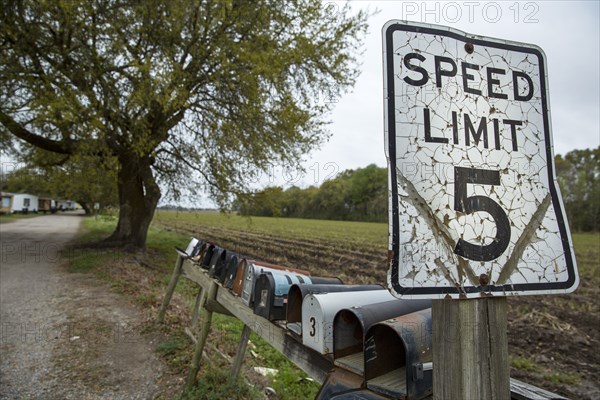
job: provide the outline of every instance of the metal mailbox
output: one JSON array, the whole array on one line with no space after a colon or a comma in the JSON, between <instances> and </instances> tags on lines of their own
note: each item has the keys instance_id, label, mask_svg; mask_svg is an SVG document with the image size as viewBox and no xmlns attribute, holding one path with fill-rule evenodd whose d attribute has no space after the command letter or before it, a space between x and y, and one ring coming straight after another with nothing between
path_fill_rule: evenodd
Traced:
<instances>
[{"instance_id":1,"label":"metal mailbox","mask_svg":"<svg viewBox=\"0 0 600 400\"><path fill-rule=\"evenodd\" d=\"M233 265L234 271L233 273L235 274L235 268L238 263L239 254L229 251L228 251L225 259L222 264L217 267L217 271L216 276L218 281L224 285L229 275L230 265Z\"/></svg>"},{"instance_id":2,"label":"metal mailbox","mask_svg":"<svg viewBox=\"0 0 600 400\"><path fill-rule=\"evenodd\" d=\"M396 299L388 290L371 290L369 291L361 291L314 294L310 294L305 297L302 303L302 341L304 345L313 349L322 354L330 354L333 350L333 320L339 310L355 306L360 306L387 301Z\"/></svg>"},{"instance_id":3,"label":"metal mailbox","mask_svg":"<svg viewBox=\"0 0 600 400\"><path fill-rule=\"evenodd\" d=\"M367 331L374 324L382 321L401 316L425 309L431 308L432 300L393 300L379 303L343 309L336 314L333 325L333 354L335 366L336 365L349 370L362 376L364 369L364 362L363 345Z\"/></svg>"},{"instance_id":4,"label":"metal mailbox","mask_svg":"<svg viewBox=\"0 0 600 400\"><path fill-rule=\"evenodd\" d=\"M240 256L231 259L227 265L227 269L226 276L223 283L226 288L232 289L234 284L238 269L238 267L244 259Z\"/></svg>"},{"instance_id":5,"label":"metal mailbox","mask_svg":"<svg viewBox=\"0 0 600 400\"><path fill-rule=\"evenodd\" d=\"M200 241L192 236L191 240L185 250L175 246L175 248L178 254L187 259L191 259L197 256L201 249L204 244L204 241Z\"/></svg>"},{"instance_id":6,"label":"metal mailbox","mask_svg":"<svg viewBox=\"0 0 600 400\"><path fill-rule=\"evenodd\" d=\"M310 280L308 274L304 275L297 270L287 269L285 267L277 266L278 268L267 267L261 264L253 263L246 266L245 275L241 296L243 303L251 307L253 307L254 300L253 293L258 276L264 272L271 272L274 274L279 274L284 273L290 276L296 275L299 279L291 283L305 282L310 284Z\"/></svg>"},{"instance_id":7,"label":"metal mailbox","mask_svg":"<svg viewBox=\"0 0 600 400\"><path fill-rule=\"evenodd\" d=\"M225 249L218 248L213 251L213 257L212 257L209 265L208 272L209 277L215 278L217 279L222 269L224 264L227 257L228 251Z\"/></svg>"},{"instance_id":8,"label":"metal mailbox","mask_svg":"<svg viewBox=\"0 0 600 400\"><path fill-rule=\"evenodd\" d=\"M203 269L207 269L209 267L213 254L214 249L218 246L212 243L206 243L202 250L201 249L200 258L200 265Z\"/></svg>"},{"instance_id":9,"label":"metal mailbox","mask_svg":"<svg viewBox=\"0 0 600 400\"><path fill-rule=\"evenodd\" d=\"M272 321L277 320L282 320L286 318L286 308L290 287L295 284L342 284L340 278L332 278L310 277L308 280L300 275L292 274L285 272L278 274L267 272L259 275L256 281L254 289L254 313Z\"/></svg>"},{"instance_id":10,"label":"metal mailbox","mask_svg":"<svg viewBox=\"0 0 600 400\"><path fill-rule=\"evenodd\" d=\"M355 374L340 368L335 368L327 374L325 380L315 398L315 400L386 400L390 397L384 397L363 388L364 381L362 375Z\"/></svg>"},{"instance_id":11,"label":"metal mailbox","mask_svg":"<svg viewBox=\"0 0 600 400\"><path fill-rule=\"evenodd\" d=\"M214 273L215 267L221 257L225 257L226 255L226 250L221 248L215 245L212 251L212 256L206 268L208 271L210 276L212 277L211 272Z\"/></svg>"},{"instance_id":12,"label":"metal mailbox","mask_svg":"<svg viewBox=\"0 0 600 400\"><path fill-rule=\"evenodd\" d=\"M239 261L236 271L236 274L232 286L232 290L235 295L240 296L242 291L245 275L245 271L248 265L256 261L244 258Z\"/></svg>"},{"instance_id":13,"label":"metal mailbox","mask_svg":"<svg viewBox=\"0 0 600 400\"><path fill-rule=\"evenodd\" d=\"M364 346L365 372L366 385L369 390L394 398L420 399L431 394L432 390L432 328L431 309L425 309L413 313L375 324L366 333Z\"/></svg>"},{"instance_id":14,"label":"metal mailbox","mask_svg":"<svg viewBox=\"0 0 600 400\"><path fill-rule=\"evenodd\" d=\"M292 285L289 292L288 297L287 312L286 317L288 328L299 335L302 333L301 327L302 317L302 303L304 298L309 294L359 291L378 290L385 290L381 285L333 285L329 284L327 285Z\"/></svg>"}]
</instances>

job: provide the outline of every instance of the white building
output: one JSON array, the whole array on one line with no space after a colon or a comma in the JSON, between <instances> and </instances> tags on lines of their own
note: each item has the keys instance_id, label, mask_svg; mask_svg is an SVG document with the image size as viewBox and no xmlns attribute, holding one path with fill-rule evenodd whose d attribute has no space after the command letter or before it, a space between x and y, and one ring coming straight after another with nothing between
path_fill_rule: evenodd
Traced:
<instances>
[{"instance_id":1,"label":"white building","mask_svg":"<svg viewBox=\"0 0 600 400\"><path fill-rule=\"evenodd\" d=\"M39 209L39 201L37 196L31 194L21 193L13 193L12 206L11 208L13 213L24 212L37 212Z\"/></svg>"}]
</instances>

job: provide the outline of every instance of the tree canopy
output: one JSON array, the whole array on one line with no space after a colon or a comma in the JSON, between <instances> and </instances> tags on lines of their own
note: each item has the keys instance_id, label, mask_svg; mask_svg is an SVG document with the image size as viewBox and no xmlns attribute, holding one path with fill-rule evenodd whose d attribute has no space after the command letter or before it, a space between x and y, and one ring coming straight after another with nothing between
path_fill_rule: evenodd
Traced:
<instances>
[{"instance_id":1,"label":"tree canopy","mask_svg":"<svg viewBox=\"0 0 600 400\"><path fill-rule=\"evenodd\" d=\"M235 197L247 194L246 182L271 163L297 164L303 155L327 138L326 117L330 104L319 99L339 95L353 84L358 73L357 58L366 27L366 15L362 12L352 14L348 7L332 11L316 0L252 1L149 0L141 2L126 0L19 1L7 0L0 11L0 137L3 149L9 148L9 133L19 141L60 155L116 160L119 201L119 224L108 242L144 247L149 225L162 192L159 182L176 194L184 188L206 187L221 207L227 207Z\"/></svg>"}]
</instances>

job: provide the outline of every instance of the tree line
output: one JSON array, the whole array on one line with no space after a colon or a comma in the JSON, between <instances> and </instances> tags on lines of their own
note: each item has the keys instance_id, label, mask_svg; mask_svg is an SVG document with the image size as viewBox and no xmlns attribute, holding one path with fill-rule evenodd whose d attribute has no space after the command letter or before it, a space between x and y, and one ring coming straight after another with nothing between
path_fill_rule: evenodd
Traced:
<instances>
[{"instance_id":1,"label":"tree line","mask_svg":"<svg viewBox=\"0 0 600 400\"><path fill-rule=\"evenodd\" d=\"M257 216L268 216L302 218L382 222L387 221L387 169L371 164L364 168L344 170L337 177L325 181L320 187L311 186L304 189L294 186L284 190L282 187L269 187L254 194L251 201L237 203L238 212L242 215Z\"/></svg>"},{"instance_id":2,"label":"tree line","mask_svg":"<svg viewBox=\"0 0 600 400\"><path fill-rule=\"evenodd\" d=\"M237 209L240 214L251 216L265 216L381 222L388 222L388 202L387 169L372 164L364 168L344 171L334 178L326 181L319 187L311 186L304 189L293 186L287 189L280 187L269 187L254 194L250 202L238 202ZM578 232L600 231L600 147L594 149L574 150L563 156L559 155L555 156L556 174L571 230Z\"/></svg>"}]
</instances>

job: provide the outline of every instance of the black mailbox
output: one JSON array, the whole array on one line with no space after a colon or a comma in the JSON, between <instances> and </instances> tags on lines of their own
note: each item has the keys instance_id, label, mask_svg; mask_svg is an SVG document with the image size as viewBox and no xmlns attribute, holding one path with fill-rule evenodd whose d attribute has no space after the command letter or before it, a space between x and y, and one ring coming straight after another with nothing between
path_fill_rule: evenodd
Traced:
<instances>
[{"instance_id":1,"label":"black mailbox","mask_svg":"<svg viewBox=\"0 0 600 400\"><path fill-rule=\"evenodd\" d=\"M208 272L209 277L213 278L218 279L223 268L226 260L228 251L225 249L220 248L216 248L213 252L213 256L212 257L209 265Z\"/></svg>"},{"instance_id":2,"label":"black mailbox","mask_svg":"<svg viewBox=\"0 0 600 400\"><path fill-rule=\"evenodd\" d=\"M211 243L206 243L203 250L201 251L200 256L201 254L200 261L200 266L204 269L208 269L213 256L213 253L216 247L217 246Z\"/></svg>"},{"instance_id":3,"label":"black mailbox","mask_svg":"<svg viewBox=\"0 0 600 400\"><path fill-rule=\"evenodd\" d=\"M323 285L319 284L297 285L296 284L291 286L288 296L287 312L286 319L288 323L301 323L302 319L302 304L304 297L310 294L328 293L339 292L352 291L385 290L381 285L357 285L329 284Z\"/></svg>"},{"instance_id":4,"label":"black mailbox","mask_svg":"<svg viewBox=\"0 0 600 400\"><path fill-rule=\"evenodd\" d=\"M238 268L244 259L243 257L238 255L239 256L232 257L228 263L227 267L226 276L223 283L226 288L232 289L235 281L235 278L238 272Z\"/></svg>"},{"instance_id":5,"label":"black mailbox","mask_svg":"<svg viewBox=\"0 0 600 400\"><path fill-rule=\"evenodd\" d=\"M237 266L239 254L229 251L228 250L223 264L217 267L218 273L216 277L220 283L224 285L228 277L230 265Z\"/></svg>"},{"instance_id":6,"label":"black mailbox","mask_svg":"<svg viewBox=\"0 0 600 400\"><path fill-rule=\"evenodd\" d=\"M422 310L431 308L431 300L392 300L379 303L343 309L336 314L333 325L333 352L335 365L345 368L362 376L364 369L364 363L363 344L365 339L365 335L369 328L376 323Z\"/></svg>"},{"instance_id":7,"label":"black mailbox","mask_svg":"<svg viewBox=\"0 0 600 400\"><path fill-rule=\"evenodd\" d=\"M254 313L272 321L277 320L284 320L286 317L286 308L290 287L294 284L320 284L339 285L343 282L338 278L307 277L286 271L277 272L273 271L260 274L256 281L254 291Z\"/></svg>"},{"instance_id":8,"label":"black mailbox","mask_svg":"<svg viewBox=\"0 0 600 400\"><path fill-rule=\"evenodd\" d=\"M367 332L364 345L364 358L366 386L370 390L393 398L420 399L426 397L432 393L432 328L431 309L426 309L372 325Z\"/></svg>"},{"instance_id":9,"label":"black mailbox","mask_svg":"<svg viewBox=\"0 0 600 400\"><path fill-rule=\"evenodd\" d=\"M227 254L227 250L223 249L216 245L213 249L211 258L206 269L208 270L208 276L212 277L214 276L215 268L222 256L224 259Z\"/></svg>"}]
</instances>

